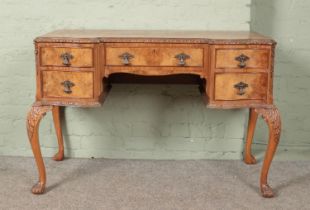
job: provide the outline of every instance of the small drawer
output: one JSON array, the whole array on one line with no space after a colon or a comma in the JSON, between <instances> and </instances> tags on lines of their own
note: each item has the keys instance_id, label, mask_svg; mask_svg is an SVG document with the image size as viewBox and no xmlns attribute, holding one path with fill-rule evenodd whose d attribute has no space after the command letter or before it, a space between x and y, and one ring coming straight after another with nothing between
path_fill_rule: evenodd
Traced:
<instances>
[{"instance_id":1,"label":"small drawer","mask_svg":"<svg viewBox=\"0 0 310 210\"><path fill-rule=\"evenodd\" d=\"M203 67L203 48L196 47L182 46L177 45L157 46L146 46L134 44L126 44L126 47L108 46L106 49L106 65L115 66L147 66L178 67Z\"/></svg>"},{"instance_id":2,"label":"small drawer","mask_svg":"<svg viewBox=\"0 0 310 210\"><path fill-rule=\"evenodd\" d=\"M268 88L268 73L219 73L215 75L215 100L265 100Z\"/></svg>"},{"instance_id":3,"label":"small drawer","mask_svg":"<svg viewBox=\"0 0 310 210\"><path fill-rule=\"evenodd\" d=\"M240 69L245 68L250 68L265 69L269 68L269 50L263 49L216 49L215 55L216 54L215 68L229 68L233 69L236 68Z\"/></svg>"},{"instance_id":4,"label":"small drawer","mask_svg":"<svg viewBox=\"0 0 310 210\"><path fill-rule=\"evenodd\" d=\"M51 71L42 71L43 97L46 98L52 97L75 98L93 98L93 86L94 88L93 79L93 72L73 72Z\"/></svg>"},{"instance_id":5,"label":"small drawer","mask_svg":"<svg viewBox=\"0 0 310 210\"><path fill-rule=\"evenodd\" d=\"M86 68L89 67L93 67L93 49L91 48L80 48L58 47L42 47L40 50L40 60L41 66L49 66L70 67L82 67Z\"/></svg>"}]
</instances>

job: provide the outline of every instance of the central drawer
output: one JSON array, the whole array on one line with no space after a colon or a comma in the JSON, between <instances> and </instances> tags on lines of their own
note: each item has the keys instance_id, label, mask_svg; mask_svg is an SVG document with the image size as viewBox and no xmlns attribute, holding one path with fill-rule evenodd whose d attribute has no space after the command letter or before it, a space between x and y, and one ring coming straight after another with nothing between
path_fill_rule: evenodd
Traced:
<instances>
[{"instance_id":1,"label":"central drawer","mask_svg":"<svg viewBox=\"0 0 310 210\"><path fill-rule=\"evenodd\" d=\"M114 43L106 46L106 65L113 66L145 66L178 67L203 67L204 50L201 45L187 44L156 44L158 45L150 44L128 43L124 44Z\"/></svg>"}]
</instances>

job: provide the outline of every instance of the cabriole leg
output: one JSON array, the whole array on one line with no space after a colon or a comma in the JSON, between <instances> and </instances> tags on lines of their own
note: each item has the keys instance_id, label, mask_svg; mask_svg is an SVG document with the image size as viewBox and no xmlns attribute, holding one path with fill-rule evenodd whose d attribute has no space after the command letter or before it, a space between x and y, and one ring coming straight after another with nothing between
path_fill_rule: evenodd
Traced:
<instances>
[{"instance_id":1,"label":"cabriole leg","mask_svg":"<svg viewBox=\"0 0 310 210\"><path fill-rule=\"evenodd\" d=\"M54 155L53 160L58 161L62 161L64 158L64 147L62 131L60 117L60 107L58 106L53 106L52 111L53 118L55 130L56 130L57 137L58 143L58 152Z\"/></svg>"},{"instance_id":2,"label":"cabriole leg","mask_svg":"<svg viewBox=\"0 0 310 210\"><path fill-rule=\"evenodd\" d=\"M251 148L253 140L254 133L258 116L257 112L253 109L255 108L250 108L249 115L248 128L246 141L244 153L244 162L247 164L255 164L256 162L256 160L254 156L252 155Z\"/></svg>"},{"instance_id":3,"label":"cabriole leg","mask_svg":"<svg viewBox=\"0 0 310 210\"><path fill-rule=\"evenodd\" d=\"M277 146L279 142L281 130L281 121L279 112L277 108L275 107L271 107L273 108L255 108L256 112L261 115L268 125L269 129L269 140L262 168L260 182L260 186L261 192L263 197L270 198L274 196L272 189L268 184L268 174L270 166L276 150Z\"/></svg>"},{"instance_id":4,"label":"cabriole leg","mask_svg":"<svg viewBox=\"0 0 310 210\"><path fill-rule=\"evenodd\" d=\"M32 193L37 194L41 194L43 193L45 189L46 179L46 175L44 163L41 152L40 148L39 137L38 130L39 132L39 125L40 121L43 117L48 111L52 110L52 106L42 106L36 105L34 104L29 112L27 116L27 128L28 136L34 156L38 169L39 177L39 181L32 188Z\"/></svg>"}]
</instances>

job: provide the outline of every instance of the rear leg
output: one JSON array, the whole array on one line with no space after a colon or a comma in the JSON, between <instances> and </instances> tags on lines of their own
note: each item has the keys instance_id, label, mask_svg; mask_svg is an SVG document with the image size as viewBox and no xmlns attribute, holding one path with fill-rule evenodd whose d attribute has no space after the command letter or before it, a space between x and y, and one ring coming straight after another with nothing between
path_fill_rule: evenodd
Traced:
<instances>
[{"instance_id":1,"label":"rear leg","mask_svg":"<svg viewBox=\"0 0 310 210\"><path fill-rule=\"evenodd\" d=\"M54 155L53 160L58 161L62 161L64 158L64 145L62 131L60 117L60 107L58 106L53 106L52 111L53 118L54 124L54 125L56 132L58 143L58 152Z\"/></svg>"},{"instance_id":2,"label":"rear leg","mask_svg":"<svg viewBox=\"0 0 310 210\"><path fill-rule=\"evenodd\" d=\"M254 133L258 116L257 112L252 108L250 108L248 126L248 128L246 141L244 153L244 162L247 164L256 164L256 160L254 156L252 155L251 148L253 140Z\"/></svg>"}]
</instances>

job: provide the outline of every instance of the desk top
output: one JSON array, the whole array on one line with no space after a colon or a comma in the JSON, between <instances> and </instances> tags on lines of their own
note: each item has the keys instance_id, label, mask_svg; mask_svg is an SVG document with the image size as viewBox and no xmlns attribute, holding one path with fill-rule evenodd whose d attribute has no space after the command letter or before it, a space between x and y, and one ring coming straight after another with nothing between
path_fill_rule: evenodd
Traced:
<instances>
[{"instance_id":1,"label":"desk top","mask_svg":"<svg viewBox=\"0 0 310 210\"><path fill-rule=\"evenodd\" d=\"M158 42L191 43L200 43L223 44L275 44L275 41L268 37L254 32L244 31L192 31L188 30L184 31L170 30L57 30L35 38L35 42L74 42L79 43L114 42Z\"/></svg>"}]
</instances>

